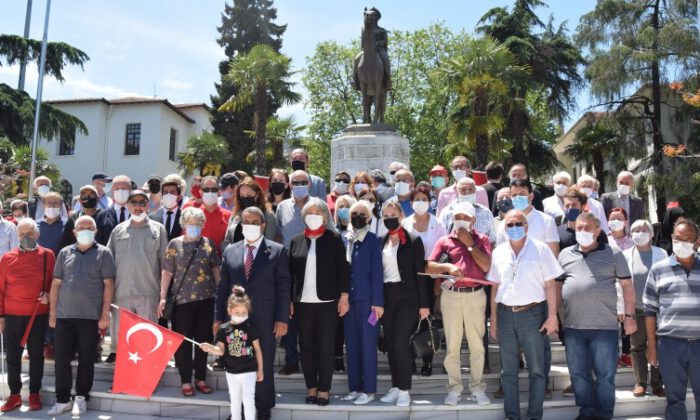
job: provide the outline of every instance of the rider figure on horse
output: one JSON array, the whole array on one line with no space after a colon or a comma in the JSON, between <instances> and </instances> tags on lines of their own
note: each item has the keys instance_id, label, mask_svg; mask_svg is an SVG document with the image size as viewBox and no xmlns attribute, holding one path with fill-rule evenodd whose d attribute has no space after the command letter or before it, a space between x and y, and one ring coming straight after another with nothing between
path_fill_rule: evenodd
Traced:
<instances>
[{"instance_id":1,"label":"rider figure on horse","mask_svg":"<svg viewBox=\"0 0 700 420\"><path fill-rule=\"evenodd\" d=\"M376 16L374 35L375 44L377 53L381 59L384 69L384 86L387 91L391 89L390 64L387 49L388 51L388 42L387 31L378 25L378 22L381 18L381 14L378 9L372 7L369 11L374 13L367 14L370 16L372 15ZM354 59L355 63L353 73L353 80L355 89L360 91L360 84L357 70L359 61L363 54L361 51ZM364 32L363 37L362 41L364 41Z\"/></svg>"}]
</instances>

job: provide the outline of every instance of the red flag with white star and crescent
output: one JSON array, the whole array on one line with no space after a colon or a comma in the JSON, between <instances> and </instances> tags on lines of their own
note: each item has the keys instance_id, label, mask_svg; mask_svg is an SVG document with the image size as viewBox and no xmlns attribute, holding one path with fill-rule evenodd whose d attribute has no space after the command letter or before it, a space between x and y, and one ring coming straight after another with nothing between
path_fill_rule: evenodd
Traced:
<instances>
[{"instance_id":1,"label":"red flag with white star and crescent","mask_svg":"<svg viewBox=\"0 0 700 420\"><path fill-rule=\"evenodd\" d=\"M150 398L154 391L168 363L184 339L183 336L120 308L119 313L119 324L117 354L112 392L117 393L122 393Z\"/></svg>"}]
</instances>

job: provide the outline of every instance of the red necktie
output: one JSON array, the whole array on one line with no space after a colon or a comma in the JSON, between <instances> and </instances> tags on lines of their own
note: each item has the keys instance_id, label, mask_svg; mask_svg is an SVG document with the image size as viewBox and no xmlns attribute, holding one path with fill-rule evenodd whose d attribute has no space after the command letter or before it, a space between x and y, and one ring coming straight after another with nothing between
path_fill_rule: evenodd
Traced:
<instances>
[{"instance_id":1,"label":"red necktie","mask_svg":"<svg viewBox=\"0 0 700 420\"><path fill-rule=\"evenodd\" d=\"M247 246L248 250L246 258L244 265L244 269L246 278L247 281L250 278L250 274L252 270L254 257L253 254L253 250L256 248L253 246Z\"/></svg>"}]
</instances>

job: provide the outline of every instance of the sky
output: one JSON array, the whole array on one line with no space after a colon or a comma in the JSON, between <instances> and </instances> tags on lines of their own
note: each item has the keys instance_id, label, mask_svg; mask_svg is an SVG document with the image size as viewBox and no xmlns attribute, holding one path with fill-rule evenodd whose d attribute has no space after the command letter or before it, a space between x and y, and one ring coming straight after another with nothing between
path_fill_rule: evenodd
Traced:
<instances>
[{"instance_id":1,"label":"sky","mask_svg":"<svg viewBox=\"0 0 700 420\"><path fill-rule=\"evenodd\" d=\"M51 6L48 39L67 43L84 51L90 58L84 67L68 66L64 71L65 80L63 84L51 78L45 78L43 96L44 100L103 97L109 99L129 96L142 96L166 98L174 103L210 103L210 95L215 92L214 83L219 81L218 63L226 57L216 42L225 2L210 0L187 1L181 0L53 0ZM301 70L319 42L333 40L345 44L360 35L363 7L376 6L382 13L381 25L387 29L414 30L441 21L453 31L473 32L480 17L492 7L511 6L514 0L375 0L374 4L352 0L277 0L274 5L278 10L277 23L289 25L284 35L282 52L291 57L295 70ZM571 32L575 29L581 16L594 8L596 0L548 0L549 7L538 9L538 13L545 22L551 14L557 23L565 21ZM24 30L26 0L0 0L0 33L22 35ZM30 38L42 39L47 0L33 0ZM19 68L0 61L0 82L17 87ZM301 103L279 110L281 116L293 115L298 123L305 124L311 117ZM25 89L35 98L38 78L37 65L29 65ZM566 126L570 126L585 110L589 93L582 91L579 98L579 109L569 117ZM295 88L304 93L299 83ZM298 72L293 78L300 80Z\"/></svg>"}]
</instances>

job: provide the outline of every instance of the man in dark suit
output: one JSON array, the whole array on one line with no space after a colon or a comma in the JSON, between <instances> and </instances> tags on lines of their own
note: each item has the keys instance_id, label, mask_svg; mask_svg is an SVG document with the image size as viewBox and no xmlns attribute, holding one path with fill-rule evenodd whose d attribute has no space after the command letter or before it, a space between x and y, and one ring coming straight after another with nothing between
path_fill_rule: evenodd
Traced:
<instances>
[{"instance_id":1,"label":"man in dark suit","mask_svg":"<svg viewBox=\"0 0 700 420\"><path fill-rule=\"evenodd\" d=\"M495 209L494 198L498 190L502 188L501 180L504 172L503 166L498 162L493 161L488 163L485 170L488 182L481 186L486 190L488 198L489 208L494 210L494 216L497 215L497 209Z\"/></svg>"},{"instance_id":2,"label":"man in dark suit","mask_svg":"<svg viewBox=\"0 0 700 420\"><path fill-rule=\"evenodd\" d=\"M264 215L257 207L248 207L243 212L241 217L242 231L245 239L228 246L224 252L221 269L221 277L216 296L214 331L218 330L222 322L227 321L227 301L234 285L240 285L244 287L252 302L251 322L255 325L260 335L260 345L263 357L264 380L256 384L255 399L258 419L271 419L271 409L275 406L274 373L273 369L276 347L275 338L284 336L287 332L290 310L291 280L289 270L289 260L286 251L282 245L265 239L262 234L265 228Z\"/></svg>"},{"instance_id":3,"label":"man in dark suit","mask_svg":"<svg viewBox=\"0 0 700 420\"><path fill-rule=\"evenodd\" d=\"M634 184L634 176L631 172L623 171L617 175L617 190L614 192L606 193L601 196L601 201L606 215L609 215L612 209L617 208L623 208L628 214L627 227L631 226L634 222L643 218L644 212L643 202L641 198L631 194Z\"/></svg>"},{"instance_id":4,"label":"man in dark suit","mask_svg":"<svg viewBox=\"0 0 700 420\"><path fill-rule=\"evenodd\" d=\"M178 181L171 179L167 176L163 182L161 188L161 207L157 210L149 214L150 219L163 224L166 230L168 241L173 239L182 235L183 231L180 221L181 207L180 205L182 201L181 186Z\"/></svg>"},{"instance_id":5,"label":"man in dark suit","mask_svg":"<svg viewBox=\"0 0 700 420\"><path fill-rule=\"evenodd\" d=\"M119 175L113 178L111 191L113 198L113 205L109 208L99 213L96 221L97 225L103 227L96 233L96 241L100 244L106 246L108 242L113 229L118 224L129 219L130 215L127 206L128 197L132 189L132 183L130 178L125 175Z\"/></svg>"}]
</instances>

